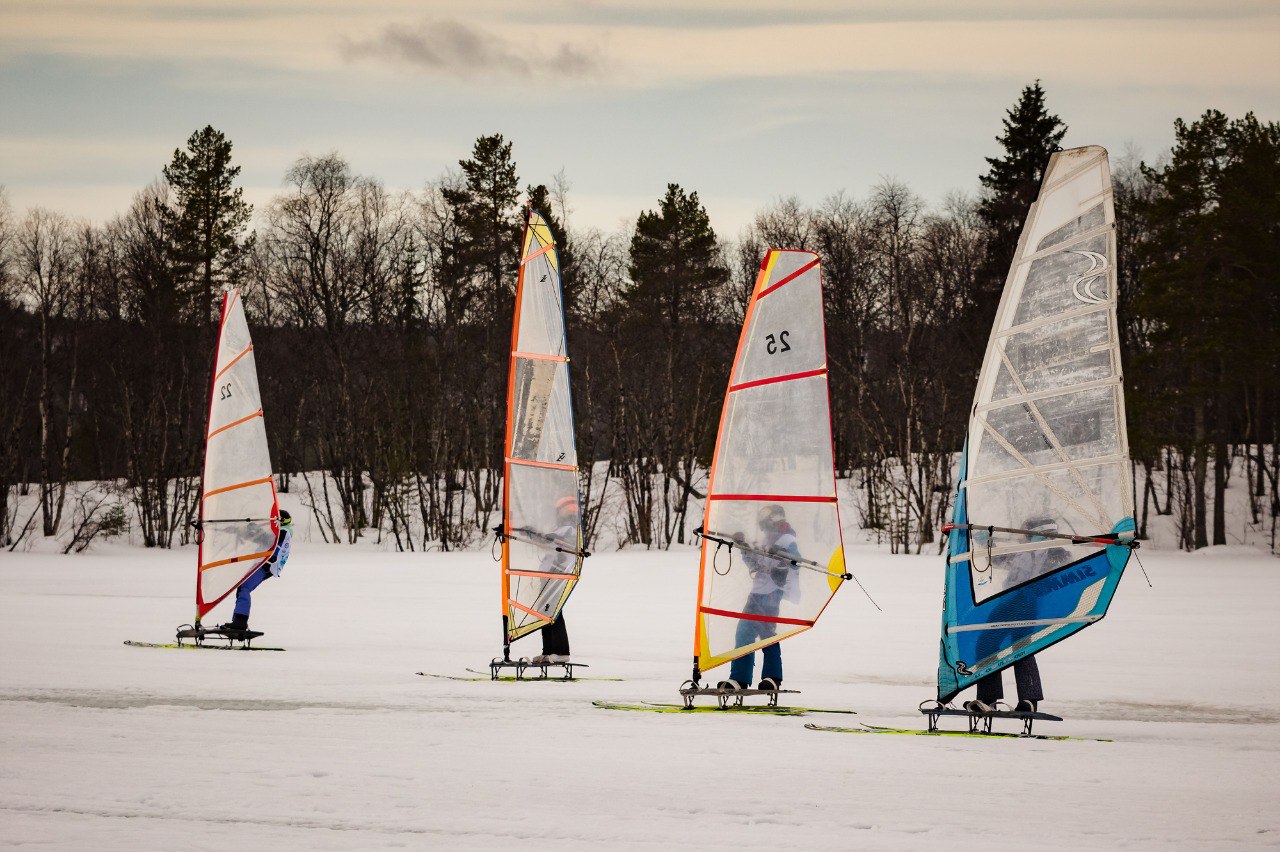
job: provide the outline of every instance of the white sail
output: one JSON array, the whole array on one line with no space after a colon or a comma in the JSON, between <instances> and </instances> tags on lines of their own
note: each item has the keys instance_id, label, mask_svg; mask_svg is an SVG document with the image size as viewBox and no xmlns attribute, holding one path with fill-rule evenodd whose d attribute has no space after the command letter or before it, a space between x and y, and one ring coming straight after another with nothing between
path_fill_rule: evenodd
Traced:
<instances>
[{"instance_id":1,"label":"white sail","mask_svg":"<svg viewBox=\"0 0 1280 852\"><path fill-rule=\"evenodd\" d=\"M502 575L503 613L507 642L546 626L556 618L578 579L582 563L581 513L578 503L578 475L558 260L549 226L536 211L530 211L522 247L510 365L506 446Z\"/></svg>"},{"instance_id":2,"label":"white sail","mask_svg":"<svg viewBox=\"0 0 1280 852\"><path fill-rule=\"evenodd\" d=\"M197 621L231 592L272 553L278 530L278 505L266 435L252 342L238 290L225 293L211 391L201 498L201 527L197 592Z\"/></svg>"},{"instance_id":3,"label":"white sail","mask_svg":"<svg viewBox=\"0 0 1280 852\"><path fill-rule=\"evenodd\" d=\"M952 554L951 562L970 560L977 603L1098 550L1097 543L1075 544L1022 532L984 532L988 526L1079 535L1107 535L1133 516L1116 310L1115 221L1107 153L1098 146L1056 152L1049 163L1038 200L1031 209L1006 286L983 363L969 426L964 492L969 523L973 526L969 552Z\"/></svg>"},{"instance_id":4,"label":"white sail","mask_svg":"<svg viewBox=\"0 0 1280 852\"><path fill-rule=\"evenodd\" d=\"M706 503L695 642L698 671L704 671L811 627L842 582L844 560L834 470L820 263L811 252L770 250L765 257L748 308L723 409Z\"/></svg>"}]
</instances>

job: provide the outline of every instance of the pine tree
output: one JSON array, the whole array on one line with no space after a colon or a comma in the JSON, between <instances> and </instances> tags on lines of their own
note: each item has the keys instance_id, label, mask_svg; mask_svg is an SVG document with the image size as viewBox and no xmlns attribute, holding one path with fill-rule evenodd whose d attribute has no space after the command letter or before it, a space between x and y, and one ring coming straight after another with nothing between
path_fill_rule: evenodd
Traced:
<instances>
[{"instance_id":1,"label":"pine tree","mask_svg":"<svg viewBox=\"0 0 1280 852\"><path fill-rule=\"evenodd\" d=\"M1175 121L1176 142L1167 165L1142 168L1157 190L1137 208L1147 224L1147 238L1140 248L1144 279L1134 307L1151 326L1148 349L1135 365L1140 373L1162 376L1165 402L1172 416L1167 436L1195 458L1191 473L1193 493L1192 528L1188 545L1197 548L1209 545L1206 497L1208 456L1215 458L1212 544L1226 544L1224 504L1230 441L1250 425L1239 422L1243 413L1260 413L1260 403L1275 393L1277 298L1272 272L1277 264L1280 212L1280 124L1261 125L1251 113L1237 122L1212 109L1193 122Z\"/></svg>"},{"instance_id":2,"label":"pine tree","mask_svg":"<svg viewBox=\"0 0 1280 852\"><path fill-rule=\"evenodd\" d=\"M463 233L458 245L452 247L461 273L467 278L486 320L492 323L510 314L519 257L519 244L522 227L517 172L512 156L512 144L505 141L501 133L477 138L470 159L458 161L466 182L462 188L445 188L441 193L450 206Z\"/></svg>"},{"instance_id":3,"label":"pine tree","mask_svg":"<svg viewBox=\"0 0 1280 852\"><path fill-rule=\"evenodd\" d=\"M233 185L240 172L240 166L230 166L232 144L221 132L207 126L188 137L187 150L175 149L171 163L163 169L164 176L175 192L175 209L168 212L177 242L177 257L194 280L193 287L200 322L214 322L214 285L234 286L240 257L245 248L244 233L253 208L243 200L243 190Z\"/></svg>"},{"instance_id":4,"label":"pine tree","mask_svg":"<svg viewBox=\"0 0 1280 852\"><path fill-rule=\"evenodd\" d=\"M631 243L629 270L632 284L622 293L624 298L638 314L659 320L669 330L678 328L685 319L711 317L712 297L728 280L729 272L721 262L715 234L696 192L686 194L680 186L670 183L657 211L648 211L640 213Z\"/></svg>"},{"instance_id":5,"label":"pine tree","mask_svg":"<svg viewBox=\"0 0 1280 852\"><path fill-rule=\"evenodd\" d=\"M988 158L989 172L979 178L984 191L977 212L988 235L987 263L984 278L997 298L1015 253L1020 232L1028 212L1037 195L1047 162L1067 132L1066 124L1046 110L1044 91L1038 81L1024 88L1017 103L1008 111L1003 123L1003 133L996 138L1005 152L1000 157Z\"/></svg>"}]
</instances>

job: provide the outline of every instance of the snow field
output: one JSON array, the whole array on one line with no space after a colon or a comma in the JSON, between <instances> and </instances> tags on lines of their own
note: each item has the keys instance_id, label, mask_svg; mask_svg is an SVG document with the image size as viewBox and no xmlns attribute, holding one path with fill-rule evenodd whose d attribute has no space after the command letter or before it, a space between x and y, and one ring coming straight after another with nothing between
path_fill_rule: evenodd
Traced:
<instances>
[{"instance_id":1,"label":"snow field","mask_svg":"<svg viewBox=\"0 0 1280 852\"><path fill-rule=\"evenodd\" d=\"M1068 718L1037 731L1115 739L1109 743L845 735L806 731L803 723L924 726L914 707L933 694L941 588L941 557L899 557L851 544L848 564L885 610L878 613L852 583L842 590L815 629L784 644L787 686L801 689L796 705L858 709L860 716L767 717L702 714L687 717L597 709L590 700L671 701L690 668L697 557L692 549L593 555L566 613L576 658L592 664L586 675L626 677L624 682L507 684L415 677L416 670L461 675L500 652L498 570L486 553L402 554L300 541L284 576L256 592L253 625L287 654L129 649L122 640L169 641L176 624L191 620L194 552L104 546L80 556L5 553L0 562L0 842L46 848L593 849L1103 848L1280 846L1280 572L1274 559L1247 548L1217 548L1191 555L1140 551L1155 587L1132 564L1107 618L1040 656L1050 711ZM537 637L513 646L521 656L539 652Z\"/></svg>"}]
</instances>

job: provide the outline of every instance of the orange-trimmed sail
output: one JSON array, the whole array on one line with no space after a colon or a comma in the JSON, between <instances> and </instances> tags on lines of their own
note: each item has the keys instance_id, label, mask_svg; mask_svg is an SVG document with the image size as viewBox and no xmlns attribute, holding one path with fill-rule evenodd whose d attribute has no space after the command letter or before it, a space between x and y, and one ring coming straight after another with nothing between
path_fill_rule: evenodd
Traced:
<instances>
[{"instance_id":1,"label":"orange-trimmed sail","mask_svg":"<svg viewBox=\"0 0 1280 852\"><path fill-rule=\"evenodd\" d=\"M224 294L210 399L201 494L199 550L196 595L197 621L239 586L273 550L279 529L277 496L270 462L252 342L239 292L233 289Z\"/></svg>"},{"instance_id":2,"label":"orange-trimmed sail","mask_svg":"<svg viewBox=\"0 0 1280 852\"><path fill-rule=\"evenodd\" d=\"M558 260L549 226L536 211L530 210L523 238L514 317L508 385L506 434L504 445L504 501L501 588L506 643L553 623L578 580L583 558L580 508L578 504L578 473Z\"/></svg>"},{"instance_id":3,"label":"orange-trimmed sail","mask_svg":"<svg viewBox=\"0 0 1280 852\"><path fill-rule=\"evenodd\" d=\"M764 259L749 302L721 418L705 510L695 634L695 678L702 672L812 627L841 583L845 572L832 447L820 262L815 254L803 251L770 250Z\"/></svg>"}]
</instances>

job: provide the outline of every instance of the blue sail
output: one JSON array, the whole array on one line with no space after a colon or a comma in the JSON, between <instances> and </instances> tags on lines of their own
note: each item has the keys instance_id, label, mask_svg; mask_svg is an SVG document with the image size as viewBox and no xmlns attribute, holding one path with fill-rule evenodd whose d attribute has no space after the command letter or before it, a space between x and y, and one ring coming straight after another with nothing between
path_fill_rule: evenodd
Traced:
<instances>
[{"instance_id":1,"label":"blue sail","mask_svg":"<svg viewBox=\"0 0 1280 852\"><path fill-rule=\"evenodd\" d=\"M1105 616L1130 555L1135 529L1116 314L1115 223L1106 150L1096 146L1059 152L1052 156L1037 200L1029 212L984 357L960 468L947 549L946 578L937 695L944 703L975 682L1076 633Z\"/></svg>"}]
</instances>

